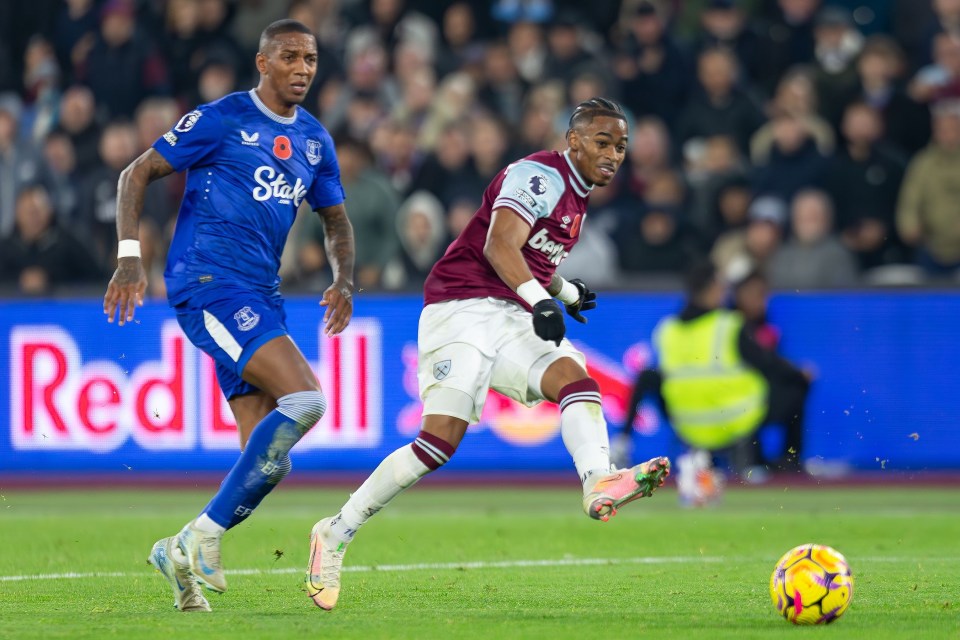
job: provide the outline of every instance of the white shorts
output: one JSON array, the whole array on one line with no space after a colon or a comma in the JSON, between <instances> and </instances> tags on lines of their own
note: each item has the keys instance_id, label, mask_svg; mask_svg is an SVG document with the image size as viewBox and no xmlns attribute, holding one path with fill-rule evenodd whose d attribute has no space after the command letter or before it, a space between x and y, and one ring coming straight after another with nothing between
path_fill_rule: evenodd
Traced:
<instances>
[{"instance_id":1,"label":"white shorts","mask_svg":"<svg viewBox=\"0 0 960 640\"><path fill-rule=\"evenodd\" d=\"M447 301L426 306L420 316L418 332L418 372L419 392L424 404L424 415L433 414L450 415L474 424L479 421L489 388L528 406L536 405L544 399L540 387L543 374L552 363L563 357L570 357L586 369L586 359L565 337L559 345L541 339L534 333L531 314L515 302L489 297Z\"/></svg>"}]
</instances>

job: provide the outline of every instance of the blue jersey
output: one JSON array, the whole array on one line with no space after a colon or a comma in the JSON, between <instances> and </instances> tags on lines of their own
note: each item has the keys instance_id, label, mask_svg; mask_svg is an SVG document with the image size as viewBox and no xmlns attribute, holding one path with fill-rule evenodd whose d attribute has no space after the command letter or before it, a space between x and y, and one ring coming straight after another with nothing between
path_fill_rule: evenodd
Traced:
<instances>
[{"instance_id":1,"label":"blue jersey","mask_svg":"<svg viewBox=\"0 0 960 640\"><path fill-rule=\"evenodd\" d=\"M282 117L270 111L254 91L233 93L188 113L152 146L178 171L188 170L186 186L164 274L171 306L186 301L200 285L221 283L238 284L272 295L276 293L280 282L278 275L281 253L301 202L306 200L313 209L337 205L345 200L334 147L328 131L313 117L299 106L292 117Z\"/></svg>"}]
</instances>

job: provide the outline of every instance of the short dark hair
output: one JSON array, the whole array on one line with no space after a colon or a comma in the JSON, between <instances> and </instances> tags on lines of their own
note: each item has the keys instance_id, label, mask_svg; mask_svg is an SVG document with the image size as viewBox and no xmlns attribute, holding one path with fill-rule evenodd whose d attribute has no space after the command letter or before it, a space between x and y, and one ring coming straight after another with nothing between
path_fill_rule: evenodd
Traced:
<instances>
[{"instance_id":1,"label":"short dark hair","mask_svg":"<svg viewBox=\"0 0 960 640\"><path fill-rule=\"evenodd\" d=\"M591 123L594 118L599 116L616 118L626 121L626 117L622 108L619 104L609 99L601 97L594 97L580 103L574 110L569 119L569 129L574 129L587 124Z\"/></svg>"},{"instance_id":2,"label":"short dark hair","mask_svg":"<svg viewBox=\"0 0 960 640\"><path fill-rule=\"evenodd\" d=\"M706 259L698 261L692 265L686 273L684 279L685 291L690 298L697 298L711 287L717 279L718 273L717 268L712 261Z\"/></svg>"},{"instance_id":3,"label":"short dark hair","mask_svg":"<svg viewBox=\"0 0 960 640\"><path fill-rule=\"evenodd\" d=\"M302 33L316 37L311 29L299 21L290 19L282 19L274 22L267 26L261 34L259 41L259 51L263 53L272 40L279 35L287 33Z\"/></svg>"}]
</instances>

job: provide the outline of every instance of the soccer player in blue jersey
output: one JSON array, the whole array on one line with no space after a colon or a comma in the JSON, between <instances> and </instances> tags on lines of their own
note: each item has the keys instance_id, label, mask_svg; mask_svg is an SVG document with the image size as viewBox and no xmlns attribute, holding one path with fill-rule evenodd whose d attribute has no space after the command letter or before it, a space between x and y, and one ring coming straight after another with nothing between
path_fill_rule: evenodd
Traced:
<instances>
[{"instance_id":1,"label":"soccer player in blue jersey","mask_svg":"<svg viewBox=\"0 0 960 640\"><path fill-rule=\"evenodd\" d=\"M133 320L135 306L142 305L147 280L139 256L138 223L147 184L176 171L187 171L187 183L165 271L168 298L182 328L193 343L214 358L218 380L237 421L242 453L208 506L176 535L157 541L148 559L169 580L179 611L210 611L199 584L222 593L227 587L221 564L220 544L223 533L243 521L290 470L289 451L322 416L327 404L314 372L288 334L278 278L280 255L299 206L305 199L323 220L328 254L335 280L323 294L325 335L340 333L351 320L354 260L353 231L345 210L337 159L330 135L317 120L300 107L317 69L317 40L305 25L289 19L269 24L261 36L255 62L261 78L256 89L232 94L191 111L122 172L118 193L118 266L104 297L104 313L122 325Z\"/></svg>"}]
</instances>

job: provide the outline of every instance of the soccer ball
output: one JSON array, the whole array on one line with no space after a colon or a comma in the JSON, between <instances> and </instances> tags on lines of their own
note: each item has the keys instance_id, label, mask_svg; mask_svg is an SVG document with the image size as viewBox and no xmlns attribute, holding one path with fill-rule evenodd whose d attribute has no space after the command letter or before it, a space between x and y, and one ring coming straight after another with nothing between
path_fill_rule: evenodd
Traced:
<instances>
[{"instance_id":1,"label":"soccer ball","mask_svg":"<svg viewBox=\"0 0 960 640\"><path fill-rule=\"evenodd\" d=\"M787 620L797 625L828 624L840 617L849 606L853 591L853 577L844 556L829 546L810 543L798 546L784 554L776 565L770 580L770 591L773 603L779 613Z\"/></svg>"}]
</instances>

